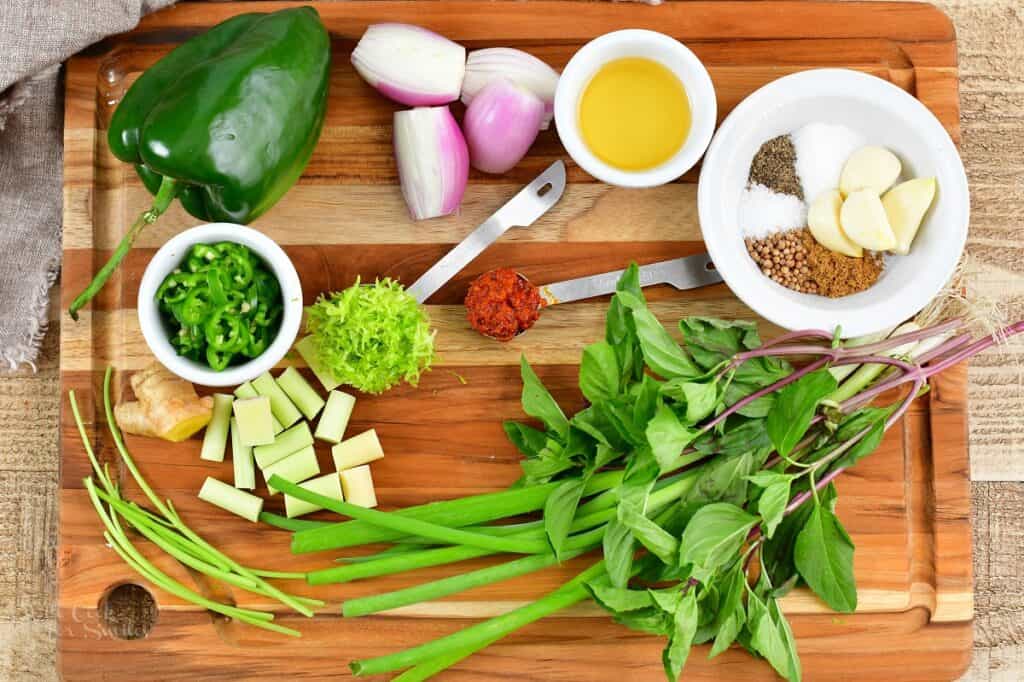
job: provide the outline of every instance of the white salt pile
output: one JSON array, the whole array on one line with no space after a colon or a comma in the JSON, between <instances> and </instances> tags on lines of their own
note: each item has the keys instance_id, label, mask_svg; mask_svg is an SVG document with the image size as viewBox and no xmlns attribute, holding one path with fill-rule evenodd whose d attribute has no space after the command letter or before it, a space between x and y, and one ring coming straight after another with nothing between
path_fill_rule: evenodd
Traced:
<instances>
[{"instance_id":1,"label":"white salt pile","mask_svg":"<svg viewBox=\"0 0 1024 682\"><path fill-rule=\"evenodd\" d=\"M844 125L819 122L813 122L803 126L792 133L792 138L796 154L796 170L801 182L804 198L810 205L821 192L837 188L839 184L842 168L849 157L858 149L866 145L866 138L856 131Z\"/></svg>"},{"instance_id":2,"label":"white salt pile","mask_svg":"<svg viewBox=\"0 0 1024 682\"><path fill-rule=\"evenodd\" d=\"M744 189L739 200L739 222L746 238L759 239L775 233L791 229L805 227L807 208L803 201L794 196L775 192L764 186L754 183Z\"/></svg>"}]
</instances>

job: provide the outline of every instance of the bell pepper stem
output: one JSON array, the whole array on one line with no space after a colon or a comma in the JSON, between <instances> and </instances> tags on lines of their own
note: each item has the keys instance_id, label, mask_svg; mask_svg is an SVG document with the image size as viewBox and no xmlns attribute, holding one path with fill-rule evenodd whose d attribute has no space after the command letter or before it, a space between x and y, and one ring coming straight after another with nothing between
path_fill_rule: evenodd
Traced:
<instances>
[{"instance_id":1,"label":"bell pepper stem","mask_svg":"<svg viewBox=\"0 0 1024 682\"><path fill-rule=\"evenodd\" d=\"M141 213L126 233L109 259L85 289L74 299L69 308L69 314L73 320L78 321L78 311L92 299L102 288L115 270L130 250L135 240L145 227L155 222L167 209L177 194L178 188L178 181L165 175L149 209Z\"/></svg>"}]
</instances>

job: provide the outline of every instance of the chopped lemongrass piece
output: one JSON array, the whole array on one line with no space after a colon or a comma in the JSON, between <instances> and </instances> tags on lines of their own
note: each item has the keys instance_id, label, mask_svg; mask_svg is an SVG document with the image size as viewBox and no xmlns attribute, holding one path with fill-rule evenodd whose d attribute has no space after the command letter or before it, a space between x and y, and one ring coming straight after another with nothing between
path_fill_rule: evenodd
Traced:
<instances>
[{"instance_id":1,"label":"chopped lemongrass piece","mask_svg":"<svg viewBox=\"0 0 1024 682\"><path fill-rule=\"evenodd\" d=\"M255 468L253 458L252 447L243 444L241 438L236 417L230 419L230 426L233 468L234 474L234 488L254 490L256 483Z\"/></svg>"},{"instance_id":2,"label":"chopped lemongrass piece","mask_svg":"<svg viewBox=\"0 0 1024 682\"><path fill-rule=\"evenodd\" d=\"M253 386L251 382L247 381L237 387L234 393L235 397L239 399L258 398L259 394ZM272 415L272 423L275 436L285 430L285 427Z\"/></svg>"},{"instance_id":3,"label":"chopped lemongrass piece","mask_svg":"<svg viewBox=\"0 0 1024 682\"><path fill-rule=\"evenodd\" d=\"M252 450L258 467L262 470L307 446L312 445L314 441L307 422L302 421L279 434L271 444L258 446Z\"/></svg>"},{"instance_id":4,"label":"chopped lemongrass piece","mask_svg":"<svg viewBox=\"0 0 1024 682\"><path fill-rule=\"evenodd\" d=\"M294 347L323 386L325 390L331 391L338 387L342 382L336 378L333 374L322 362L319 358L319 354L316 338L311 333L299 341Z\"/></svg>"},{"instance_id":5,"label":"chopped lemongrass piece","mask_svg":"<svg viewBox=\"0 0 1024 682\"><path fill-rule=\"evenodd\" d=\"M207 477L198 494L198 498L253 522L257 522L259 514L262 510L264 501L261 497L245 492L211 477Z\"/></svg>"},{"instance_id":6,"label":"chopped lemongrass piece","mask_svg":"<svg viewBox=\"0 0 1024 682\"><path fill-rule=\"evenodd\" d=\"M370 429L337 444L332 447L332 455L336 468L339 472L383 458L384 454L378 438L374 429Z\"/></svg>"},{"instance_id":7,"label":"chopped lemongrass piece","mask_svg":"<svg viewBox=\"0 0 1024 682\"><path fill-rule=\"evenodd\" d=\"M363 465L354 468L348 469L339 473L343 490L344 499L351 504L368 508L377 507L377 501L369 465Z\"/></svg>"},{"instance_id":8,"label":"chopped lemongrass piece","mask_svg":"<svg viewBox=\"0 0 1024 682\"><path fill-rule=\"evenodd\" d=\"M281 389L270 373L266 372L252 381L252 385L260 395L269 398L273 415L285 427L291 426L302 417L301 413Z\"/></svg>"},{"instance_id":9,"label":"chopped lemongrass piece","mask_svg":"<svg viewBox=\"0 0 1024 682\"><path fill-rule=\"evenodd\" d=\"M307 420L312 420L319 413L325 402L315 390L294 367L289 367L275 380L294 405L298 407Z\"/></svg>"},{"instance_id":10,"label":"chopped lemongrass piece","mask_svg":"<svg viewBox=\"0 0 1024 682\"><path fill-rule=\"evenodd\" d=\"M220 462L224 460L225 452L228 436L229 421L231 417L233 399L231 395L218 393L213 396L214 403L212 417L206 428L202 445L200 456L203 460Z\"/></svg>"},{"instance_id":11,"label":"chopped lemongrass piece","mask_svg":"<svg viewBox=\"0 0 1024 682\"><path fill-rule=\"evenodd\" d=\"M265 396L260 397L238 400L233 403L234 413L239 427L240 441L243 445L253 446L269 444L275 440L271 420L271 403L269 398Z\"/></svg>"},{"instance_id":12,"label":"chopped lemongrass piece","mask_svg":"<svg viewBox=\"0 0 1024 682\"><path fill-rule=\"evenodd\" d=\"M320 473L319 466L313 446L306 446L269 466L263 470L264 477L268 482L273 475L277 475L286 480L295 483L304 481ZM271 495L275 495L278 491L268 484L268 490Z\"/></svg>"},{"instance_id":13,"label":"chopped lemongrass piece","mask_svg":"<svg viewBox=\"0 0 1024 682\"><path fill-rule=\"evenodd\" d=\"M237 399L248 399L258 397L258 393L249 381L247 381L235 388L234 394Z\"/></svg>"},{"instance_id":14,"label":"chopped lemongrass piece","mask_svg":"<svg viewBox=\"0 0 1024 682\"><path fill-rule=\"evenodd\" d=\"M334 472L306 481L299 486L303 488L338 501L343 501L344 498L339 474ZM293 518L317 511L324 507L307 502L286 494L284 498L287 518Z\"/></svg>"},{"instance_id":15,"label":"chopped lemongrass piece","mask_svg":"<svg viewBox=\"0 0 1024 682\"><path fill-rule=\"evenodd\" d=\"M314 435L316 439L323 440L337 445L342 440L354 407L356 400L352 395L342 392L333 390L329 393L325 408L321 415Z\"/></svg>"}]
</instances>

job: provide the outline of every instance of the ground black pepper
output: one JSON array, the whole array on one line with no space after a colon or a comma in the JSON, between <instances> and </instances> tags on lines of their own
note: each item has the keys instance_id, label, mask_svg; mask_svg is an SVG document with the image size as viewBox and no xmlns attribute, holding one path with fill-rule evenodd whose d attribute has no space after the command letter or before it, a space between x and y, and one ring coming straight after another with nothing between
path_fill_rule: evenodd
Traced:
<instances>
[{"instance_id":1,"label":"ground black pepper","mask_svg":"<svg viewBox=\"0 0 1024 682\"><path fill-rule=\"evenodd\" d=\"M802 200L804 199L802 188L796 169L796 152L791 136L787 134L770 139L761 146L755 155L750 167L749 182L759 184L773 191L794 196Z\"/></svg>"}]
</instances>

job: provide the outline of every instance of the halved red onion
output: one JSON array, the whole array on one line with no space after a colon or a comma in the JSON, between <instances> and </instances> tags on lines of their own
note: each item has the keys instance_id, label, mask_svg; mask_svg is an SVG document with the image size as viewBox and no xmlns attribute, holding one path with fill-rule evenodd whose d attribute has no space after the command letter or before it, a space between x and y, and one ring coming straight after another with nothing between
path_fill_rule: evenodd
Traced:
<instances>
[{"instance_id":1,"label":"halved red onion","mask_svg":"<svg viewBox=\"0 0 1024 682\"><path fill-rule=\"evenodd\" d=\"M465 71L466 50L463 46L424 28L403 23L379 23L368 27L351 55L351 62L358 73L372 86L385 96L395 101L412 106L445 104L458 99Z\"/></svg>"},{"instance_id":2,"label":"halved red onion","mask_svg":"<svg viewBox=\"0 0 1024 682\"><path fill-rule=\"evenodd\" d=\"M402 193L414 220L420 220L452 214L459 208L466 187L469 167L467 144L459 127L447 106L422 107L395 113L393 123L395 152Z\"/></svg>"},{"instance_id":3,"label":"halved red onion","mask_svg":"<svg viewBox=\"0 0 1024 682\"><path fill-rule=\"evenodd\" d=\"M541 129L547 129L553 116L553 103L559 75L552 67L536 57L521 50L510 48L488 48L470 52L467 60L465 76L462 85L461 98L464 104L469 105L477 94L490 82L499 78L505 78L529 90L544 102L545 107L544 116L541 122Z\"/></svg>"},{"instance_id":4,"label":"halved red onion","mask_svg":"<svg viewBox=\"0 0 1024 682\"><path fill-rule=\"evenodd\" d=\"M528 89L504 78L492 81L476 94L468 106L463 121L463 127L468 145L470 161L474 168L489 173L502 174L513 168L525 155L537 137L544 114L544 103Z\"/></svg>"}]
</instances>

